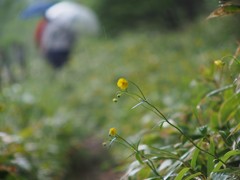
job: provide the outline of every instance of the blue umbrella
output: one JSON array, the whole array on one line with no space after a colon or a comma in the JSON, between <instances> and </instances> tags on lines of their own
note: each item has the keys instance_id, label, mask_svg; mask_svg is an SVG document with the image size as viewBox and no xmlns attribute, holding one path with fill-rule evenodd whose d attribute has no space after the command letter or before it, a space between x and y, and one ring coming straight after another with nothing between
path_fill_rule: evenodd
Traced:
<instances>
[{"instance_id":1,"label":"blue umbrella","mask_svg":"<svg viewBox=\"0 0 240 180\"><path fill-rule=\"evenodd\" d=\"M45 11L56 3L58 2L56 1L49 2L45 1L40 1L36 2L28 6L27 8L23 10L20 16L25 19L37 16L41 15L39 16L41 16L45 14Z\"/></svg>"}]
</instances>

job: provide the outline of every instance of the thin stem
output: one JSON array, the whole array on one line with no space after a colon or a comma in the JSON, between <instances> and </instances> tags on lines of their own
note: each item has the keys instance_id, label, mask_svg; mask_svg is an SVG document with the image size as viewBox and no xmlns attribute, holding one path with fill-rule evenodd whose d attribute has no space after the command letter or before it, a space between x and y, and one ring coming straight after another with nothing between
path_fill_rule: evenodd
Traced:
<instances>
[{"instance_id":1,"label":"thin stem","mask_svg":"<svg viewBox=\"0 0 240 180\"><path fill-rule=\"evenodd\" d=\"M128 81L131 83L138 89L141 94L143 98L142 99L146 101L146 97L144 95L142 91L139 87L138 85L131 81Z\"/></svg>"},{"instance_id":2,"label":"thin stem","mask_svg":"<svg viewBox=\"0 0 240 180\"><path fill-rule=\"evenodd\" d=\"M156 169L154 165L151 160L147 159L148 162L146 163L148 166L154 173L156 175L162 179L163 179L158 173L156 170Z\"/></svg>"},{"instance_id":3,"label":"thin stem","mask_svg":"<svg viewBox=\"0 0 240 180\"><path fill-rule=\"evenodd\" d=\"M177 130L192 143L196 148L205 153L213 157L224 164L225 165L227 164L224 162L215 155L205 150L200 147L188 136L178 127L169 121L167 117L153 105L147 101L145 100L146 103L156 111L152 111L155 112L158 116L160 115L166 122ZM158 113L160 114L157 114Z\"/></svg>"},{"instance_id":4,"label":"thin stem","mask_svg":"<svg viewBox=\"0 0 240 180\"><path fill-rule=\"evenodd\" d=\"M141 99L145 99L137 94L133 93L129 93L128 91L124 91L124 93L128 95L134 99L134 100L139 101L140 98ZM138 97L139 99L137 99ZM135 98L135 96L136 96L136 97Z\"/></svg>"},{"instance_id":5,"label":"thin stem","mask_svg":"<svg viewBox=\"0 0 240 180\"><path fill-rule=\"evenodd\" d=\"M133 150L136 154L138 151L139 150L135 150L137 149L131 144L123 138L121 136L117 135L116 134L116 138L118 138L125 142L132 150L133 148Z\"/></svg>"},{"instance_id":6,"label":"thin stem","mask_svg":"<svg viewBox=\"0 0 240 180\"><path fill-rule=\"evenodd\" d=\"M126 91L124 92L127 94L133 97L133 95L136 96L141 99L141 101L145 102L146 103L152 108L154 109L146 108L149 109L159 116L160 117L162 117L167 123L173 127L181 134L189 140L196 148L205 153L213 157L224 164L226 167L226 163L224 162L215 155L205 150L200 147L187 135L178 127L169 121L167 117L153 105L147 101L147 100L142 91L139 87L138 85L131 81L128 81L131 83L138 89L141 95L140 97L138 94L136 94L130 93ZM131 147L133 146L131 145L130 145ZM125 141L123 138L122 139ZM134 150L134 147L133 148Z\"/></svg>"},{"instance_id":7,"label":"thin stem","mask_svg":"<svg viewBox=\"0 0 240 180\"><path fill-rule=\"evenodd\" d=\"M162 179L162 178L158 173L156 170L156 169L152 161L148 158L143 155L141 156L147 160L146 164L149 166L149 167L154 173L156 175ZM128 145L135 153L139 153L139 150L137 149L131 144L126 140L120 136L118 135L116 135L116 138L118 138Z\"/></svg>"}]
</instances>

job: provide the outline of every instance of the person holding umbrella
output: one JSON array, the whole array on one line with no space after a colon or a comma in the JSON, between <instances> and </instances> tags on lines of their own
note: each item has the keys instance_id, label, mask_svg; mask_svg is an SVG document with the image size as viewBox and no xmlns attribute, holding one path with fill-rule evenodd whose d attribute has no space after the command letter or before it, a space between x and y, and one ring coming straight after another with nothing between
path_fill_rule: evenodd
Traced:
<instances>
[{"instance_id":1,"label":"person holding umbrella","mask_svg":"<svg viewBox=\"0 0 240 180\"><path fill-rule=\"evenodd\" d=\"M22 16L26 18L34 16L38 14L45 16L39 22L35 30L35 42L40 51L47 60L54 68L58 69L64 66L69 59L73 48L80 34L83 35L97 35L99 31L99 23L94 13L89 9L85 6L68 1L61 1L63 2L47 3L40 3L40 5L34 5L29 7L23 12Z\"/></svg>"}]
</instances>

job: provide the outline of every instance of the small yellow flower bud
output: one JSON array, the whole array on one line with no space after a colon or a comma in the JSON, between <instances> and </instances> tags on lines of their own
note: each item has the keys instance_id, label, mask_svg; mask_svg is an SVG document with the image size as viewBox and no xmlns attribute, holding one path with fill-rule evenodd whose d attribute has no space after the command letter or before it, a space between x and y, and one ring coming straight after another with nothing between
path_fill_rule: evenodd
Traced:
<instances>
[{"instance_id":1,"label":"small yellow flower bud","mask_svg":"<svg viewBox=\"0 0 240 180\"><path fill-rule=\"evenodd\" d=\"M118 101L117 98L112 98L114 99L111 101L116 102Z\"/></svg>"},{"instance_id":2,"label":"small yellow flower bud","mask_svg":"<svg viewBox=\"0 0 240 180\"><path fill-rule=\"evenodd\" d=\"M117 94L117 97L120 98L121 96L121 94Z\"/></svg>"},{"instance_id":3,"label":"small yellow flower bud","mask_svg":"<svg viewBox=\"0 0 240 180\"><path fill-rule=\"evenodd\" d=\"M217 67L222 67L226 64L221 60L215 60L214 63Z\"/></svg>"},{"instance_id":4,"label":"small yellow flower bud","mask_svg":"<svg viewBox=\"0 0 240 180\"><path fill-rule=\"evenodd\" d=\"M117 132L116 128L110 128L109 132L109 136L116 136Z\"/></svg>"},{"instance_id":5,"label":"small yellow flower bud","mask_svg":"<svg viewBox=\"0 0 240 180\"><path fill-rule=\"evenodd\" d=\"M120 78L117 83L117 86L122 90L126 90L128 87L128 81L126 79L122 78Z\"/></svg>"}]
</instances>

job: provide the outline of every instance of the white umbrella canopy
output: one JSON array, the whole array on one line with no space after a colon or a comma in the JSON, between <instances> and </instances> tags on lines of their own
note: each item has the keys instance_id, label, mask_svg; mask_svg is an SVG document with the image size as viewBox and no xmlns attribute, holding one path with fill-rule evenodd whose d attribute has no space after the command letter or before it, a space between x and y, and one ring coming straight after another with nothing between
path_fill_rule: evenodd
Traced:
<instances>
[{"instance_id":1,"label":"white umbrella canopy","mask_svg":"<svg viewBox=\"0 0 240 180\"><path fill-rule=\"evenodd\" d=\"M72 2L68 1L64 1L56 4L47 9L45 13L46 18L50 21L58 21L59 25L61 23L63 26L71 28L77 32L81 34L87 34L94 35L99 33L99 22L94 12L88 8L82 5Z\"/></svg>"}]
</instances>

